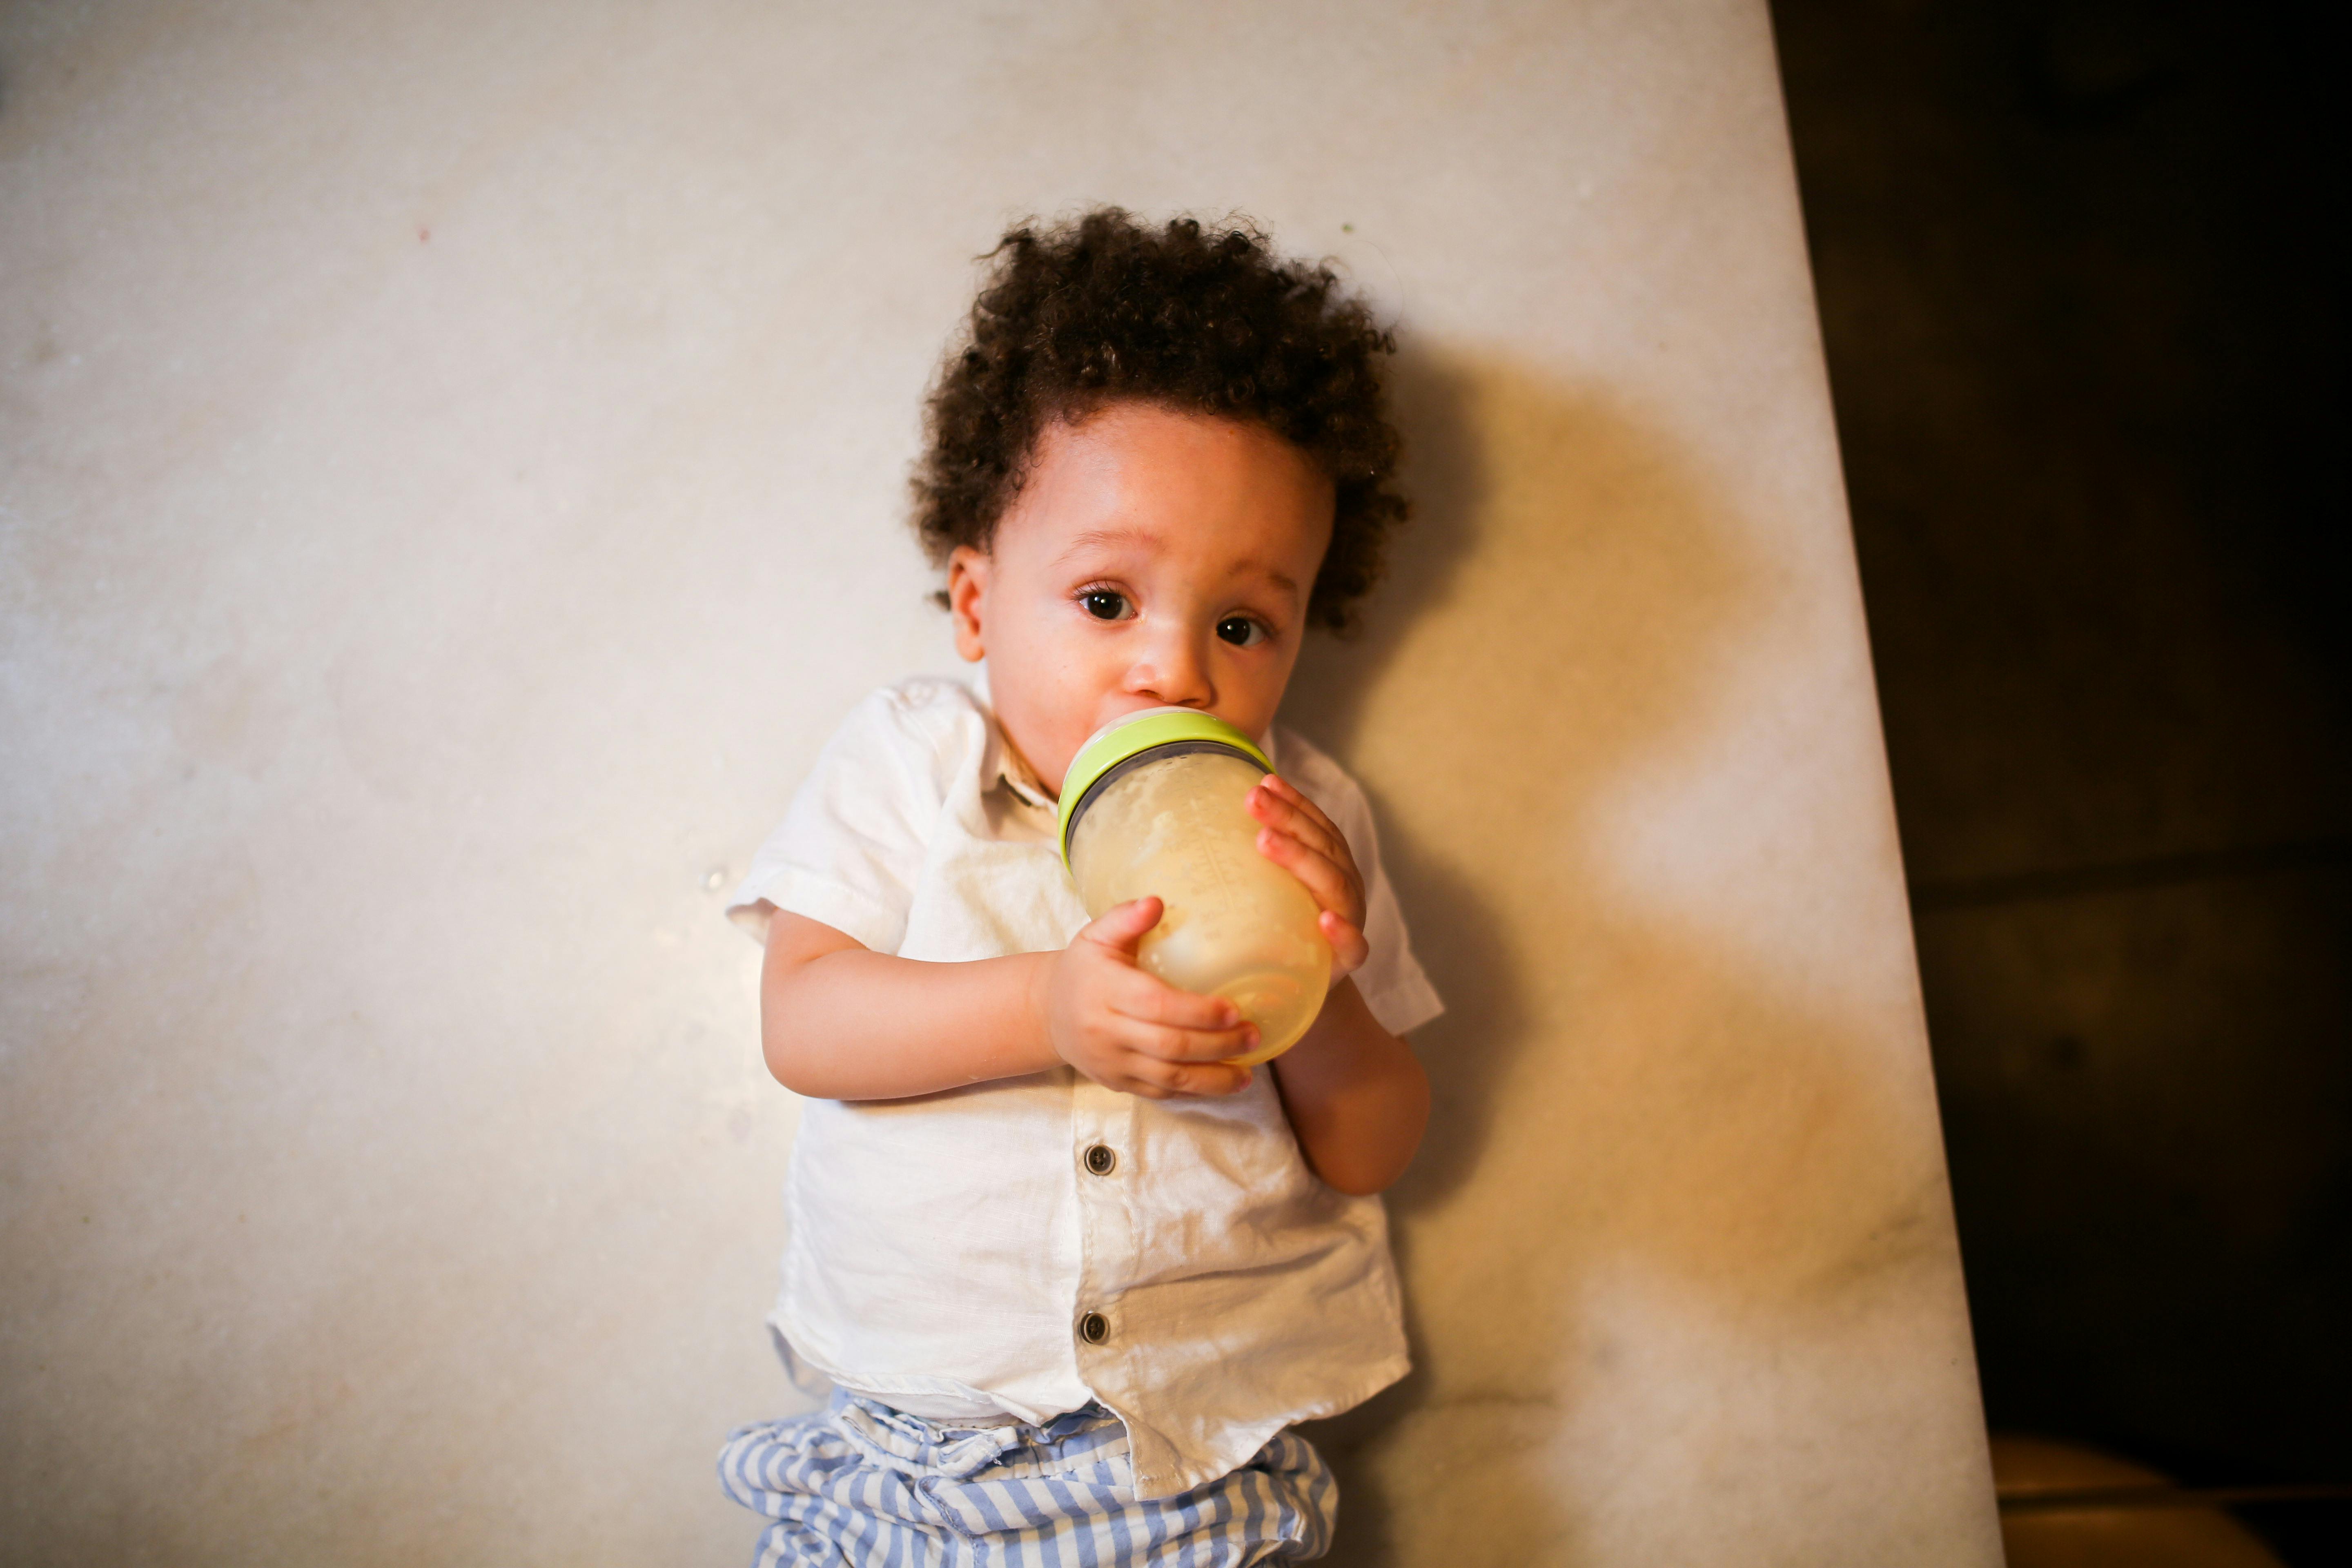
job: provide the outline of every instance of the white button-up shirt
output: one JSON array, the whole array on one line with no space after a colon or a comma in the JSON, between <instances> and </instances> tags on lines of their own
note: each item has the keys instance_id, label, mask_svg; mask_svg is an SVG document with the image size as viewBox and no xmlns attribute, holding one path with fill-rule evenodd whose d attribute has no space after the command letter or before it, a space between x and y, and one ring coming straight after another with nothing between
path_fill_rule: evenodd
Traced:
<instances>
[{"instance_id":1,"label":"white button-up shirt","mask_svg":"<svg viewBox=\"0 0 2352 1568\"><path fill-rule=\"evenodd\" d=\"M1138 1497L1171 1496L1231 1471L1286 1425L1349 1409L1408 1370L1398 1290L1379 1199L1338 1194L1306 1166L1267 1070L1234 1097L1154 1100L1111 1090L1065 1067L901 1100L806 1101L785 1187L789 1235L781 1295L771 1320L797 1377L811 1373L935 1422L1040 1421L1097 1399L1126 1424ZM729 913L760 938L779 908L832 925L873 951L927 961L965 961L1063 948L1088 919L1058 856L1055 807L1003 742L981 694L953 679L917 679L866 698L828 744L731 901ZM1412 952L1361 791L1326 756L1286 731L1266 737L1268 756L1345 833L1367 886L1369 960L1353 977L1376 1019L1401 1035L1443 1010Z\"/></svg>"}]
</instances>

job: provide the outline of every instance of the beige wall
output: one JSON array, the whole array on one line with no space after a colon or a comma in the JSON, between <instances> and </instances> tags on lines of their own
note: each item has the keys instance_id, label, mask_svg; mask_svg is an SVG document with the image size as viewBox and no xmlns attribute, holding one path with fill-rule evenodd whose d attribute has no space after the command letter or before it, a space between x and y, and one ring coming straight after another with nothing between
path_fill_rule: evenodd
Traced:
<instances>
[{"instance_id":1,"label":"beige wall","mask_svg":"<svg viewBox=\"0 0 2352 1568\"><path fill-rule=\"evenodd\" d=\"M920 387L1002 224L1087 201L1255 214L1289 249L1331 255L1402 322L1401 390L1424 513L1360 644L1312 652L1287 711L1367 781L1446 1016L1421 1037L1441 1102L1429 1148L1393 1198L1422 1370L1322 1433L1348 1490L1339 1562L1420 1563L1990 1563L1996 1542L1899 868L1766 15L1759 4L604 5L252 2L0 10L0 1557L12 1563L736 1563L754 1532L710 1477L724 1430L790 1403L762 1336L793 1106L755 1059L754 950L719 917L719 898L856 693L953 658L898 518Z\"/></svg>"}]
</instances>

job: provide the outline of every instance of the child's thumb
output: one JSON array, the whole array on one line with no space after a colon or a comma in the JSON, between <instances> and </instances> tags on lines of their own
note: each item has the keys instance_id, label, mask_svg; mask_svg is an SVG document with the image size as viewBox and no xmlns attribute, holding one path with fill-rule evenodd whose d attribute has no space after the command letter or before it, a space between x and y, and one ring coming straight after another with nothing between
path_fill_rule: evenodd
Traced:
<instances>
[{"instance_id":1,"label":"child's thumb","mask_svg":"<svg viewBox=\"0 0 2352 1568\"><path fill-rule=\"evenodd\" d=\"M1160 900L1152 896L1117 905L1083 929L1078 937L1133 956L1141 938L1160 921L1163 907Z\"/></svg>"}]
</instances>

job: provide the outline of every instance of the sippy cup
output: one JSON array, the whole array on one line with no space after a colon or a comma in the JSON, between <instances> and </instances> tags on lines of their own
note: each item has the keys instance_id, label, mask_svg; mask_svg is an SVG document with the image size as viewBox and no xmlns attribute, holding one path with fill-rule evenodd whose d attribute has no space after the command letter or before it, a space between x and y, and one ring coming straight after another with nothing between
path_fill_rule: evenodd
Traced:
<instances>
[{"instance_id":1,"label":"sippy cup","mask_svg":"<svg viewBox=\"0 0 2352 1568\"><path fill-rule=\"evenodd\" d=\"M1076 753L1063 782L1059 807L1062 854L1090 918L1130 900L1157 895L1164 903L1160 921L1139 943L1141 967L1177 989L1226 998L1260 1031L1258 1047L1233 1062L1246 1066L1269 1059L1294 1045L1318 1016L1328 988L1331 952L1318 927L1318 908L1301 882L1255 848L1260 825L1244 808L1247 793L1273 768L1259 749L1232 724L1196 710L1163 706L1133 713L1097 731Z\"/></svg>"}]
</instances>

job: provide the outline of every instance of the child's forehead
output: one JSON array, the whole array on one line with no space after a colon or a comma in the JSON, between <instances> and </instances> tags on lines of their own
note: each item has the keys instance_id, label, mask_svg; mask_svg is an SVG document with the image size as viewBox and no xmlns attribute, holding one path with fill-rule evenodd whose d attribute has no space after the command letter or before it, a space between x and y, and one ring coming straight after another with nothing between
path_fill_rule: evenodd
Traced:
<instances>
[{"instance_id":1,"label":"child's forehead","mask_svg":"<svg viewBox=\"0 0 2352 1568\"><path fill-rule=\"evenodd\" d=\"M1235 571L1252 570L1293 584L1299 556L1318 558L1328 532L1334 498L1331 483L1303 450L1259 426L1146 406L1108 409L1076 425L1057 424L1041 433L1037 454L999 528L1020 536L1019 552L1050 563L1100 557L1211 559Z\"/></svg>"},{"instance_id":2,"label":"child's forehead","mask_svg":"<svg viewBox=\"0 0 2352 1568\"><path fill-rule=\"evenodd\" d=\"M1291 564L1262 547L1265 542L1246 538L1203 537L1181 529L1169 530L1139 525L1079 528L1054 542L1059 545L1047 561L1048 567L1083 570L1095 565L1169 561L1178 558L1213 567L1228 577L1262 579L1286 592L1296 592L1301 584L1287 568Z\"/></svg>"}]
</instances>

